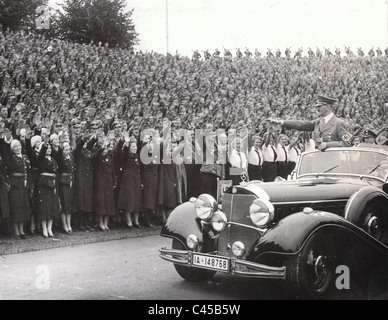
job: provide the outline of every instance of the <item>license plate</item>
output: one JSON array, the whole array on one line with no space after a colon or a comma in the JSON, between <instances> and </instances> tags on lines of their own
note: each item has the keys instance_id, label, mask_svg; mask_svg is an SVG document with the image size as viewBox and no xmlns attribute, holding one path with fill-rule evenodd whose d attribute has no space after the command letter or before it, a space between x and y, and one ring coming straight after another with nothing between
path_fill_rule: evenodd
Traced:
<instances>
[{"instance_id":1,"label":"license plate","mask_svg":"<svg viewBox=\"0 0 388 320\"><path fill-rule=\"evenodd\" d=\"M194 253L192 259L192 263L193 265L215 270L224 271L228 272L229 270L229 259L210 256Z\"/></svg>"}]
</instances>

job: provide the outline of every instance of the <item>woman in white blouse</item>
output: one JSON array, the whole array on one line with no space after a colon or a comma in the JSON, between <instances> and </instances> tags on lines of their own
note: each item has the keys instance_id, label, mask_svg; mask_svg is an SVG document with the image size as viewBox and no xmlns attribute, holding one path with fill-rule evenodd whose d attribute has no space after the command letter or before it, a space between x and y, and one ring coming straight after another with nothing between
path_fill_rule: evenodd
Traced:
<instances>
[{"instance_id":1,"label":"woman in white blouse","mask_svg":"<svg viewBox=\"0 0 388 320\"><path fill-rule=\"evenodd\" d=\"M254 136L252 139L252 146L249 152L248 157L248 174L251 181L254 180L258 180L262 181L262 172L263 156L261 148L262 144L262 138L258 136Z\"/></svg>"}]
</instances>

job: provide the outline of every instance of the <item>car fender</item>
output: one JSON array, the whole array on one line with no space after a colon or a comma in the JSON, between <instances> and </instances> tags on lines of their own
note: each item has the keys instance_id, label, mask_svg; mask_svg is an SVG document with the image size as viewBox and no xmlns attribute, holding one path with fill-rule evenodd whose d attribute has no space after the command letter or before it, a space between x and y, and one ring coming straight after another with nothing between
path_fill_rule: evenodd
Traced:
<instances>
[{"instance_id":1,"label":"car fender","mask_svg":"<svg viewBox=\"0 0 388 320\"><path fill-rule=\"evenodd\" d=\"M349 221L354 223L358 223L359 218L362 212L366 206L374 202L374 201L379 202L381 201L380 206L386 210L388 215L388 195L382 190L376 187L370 186L366 186L355 193L351 196L345 208L345 219Z\"/></svg>"},{"instance_id":2,"label":"car fender","mask_svg":"<svg viewBox=\"0 0 388 320\"><path fill-rule=\"evenodd\" d=\"M279 221L277 225L265 232L255 243L251 248L247 258L249 260L256 261L261 255L270 254L290 256L299 252L307 240L314 232L323 231L329 236L334 233L340 237L345 234L347 234L361 242L373 247L382 254L387 254L387 248L385 246L362 230L343 218L335 214L322 211L313 211L309 213L300 212L290 215Z\"/></svg>"},{"instance_id":3,"label":"car fender","mask_svg":"<svg viewBox=\"0 0 388 320\"><path fill-rule=\"evenodd\" d=\"M178 206L173 210L163 225L161 232L161 236L176 239L183 244L183 245L188 251L189 249L186 244L186 240L189 235L194 234L198 238L199 244L199 251L203 252L207 252L211 251L216 250L216 239L211 239L207 233L203 231L202 223L201 219L197 215L195 209L195 202L191 202L189 201Z\"/></svg>"}]
</instances>

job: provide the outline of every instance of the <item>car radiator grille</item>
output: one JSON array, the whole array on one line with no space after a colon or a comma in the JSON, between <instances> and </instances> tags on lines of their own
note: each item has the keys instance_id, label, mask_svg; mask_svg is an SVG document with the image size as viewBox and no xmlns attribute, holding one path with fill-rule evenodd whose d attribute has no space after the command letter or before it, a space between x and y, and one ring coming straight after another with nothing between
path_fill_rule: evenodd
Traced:
<instances>
[{"instance_id":1,"label":"car radiator grille","mask_svg":"<svg viewBox=\"0 0 388 320\"><path fill-rule=\"evenodd\" d=\"M241 241L245 246L248 252L249 249L259 236L259 232L257 230L247 227L248 226L254 227L254 226L249 216L249 208L253 201L257 198L253 195L235 194L237 195L229 194L224 194L222 204L222 210L230 221L235 223L242 224L242 226L233 224L221 233L218 240L218 252L223 255L228 256L233 256L232 252L226 248L233 246L231 245L236 241Z\"/></svg>"}]
</instances>

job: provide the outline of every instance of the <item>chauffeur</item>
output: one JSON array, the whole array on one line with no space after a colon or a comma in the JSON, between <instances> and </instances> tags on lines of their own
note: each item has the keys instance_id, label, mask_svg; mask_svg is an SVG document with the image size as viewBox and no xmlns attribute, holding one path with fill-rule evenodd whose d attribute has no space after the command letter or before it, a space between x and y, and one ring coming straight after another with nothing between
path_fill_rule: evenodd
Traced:
<instances>
[{"instance_id":1,"label":"chauffeur","mask_svg":"<svg viewBox=\"0 0 388 320\"><path fill-rule=\"evenodd\" d=\"M332 111L332 107L336 100L328 97L318 95L318 100L315 107L319 108L319 113L321 118L311 121L285 120L271 120L271 122L281 125L287 128L302 131L312 131L313 135L312 136L318 149L322 151L330 147L341 147L350 146L351 136L346 127L344 122L335 116Z\"/></svg>"}]
</instances>

